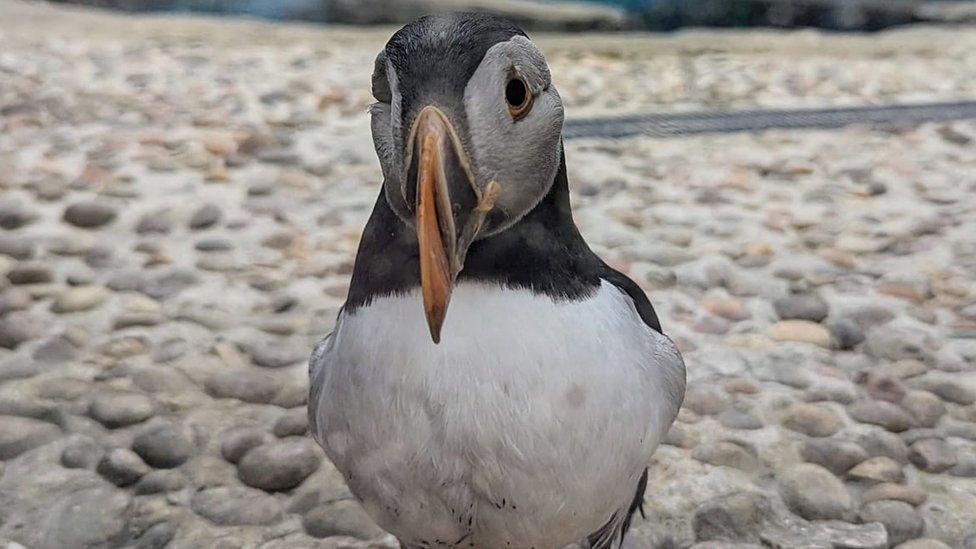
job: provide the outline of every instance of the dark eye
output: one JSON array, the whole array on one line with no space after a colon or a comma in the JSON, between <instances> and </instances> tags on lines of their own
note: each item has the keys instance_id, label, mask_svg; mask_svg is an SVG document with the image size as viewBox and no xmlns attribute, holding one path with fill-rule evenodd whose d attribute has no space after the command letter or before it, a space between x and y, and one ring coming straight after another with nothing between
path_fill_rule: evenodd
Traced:
<instances>
[{"instance_id":1,"label":"dark eye","mask_svg":"<svg viewBox=\"0 0 976 549\"><path fill-rule=\"evenodd\" d=\"M507 83L505 89L505 97L509 113L514 120L518 120L527 114L531 107L533 102L533 97L525 81L520 76L514 76Z\"/></svg>"}]
</instances>

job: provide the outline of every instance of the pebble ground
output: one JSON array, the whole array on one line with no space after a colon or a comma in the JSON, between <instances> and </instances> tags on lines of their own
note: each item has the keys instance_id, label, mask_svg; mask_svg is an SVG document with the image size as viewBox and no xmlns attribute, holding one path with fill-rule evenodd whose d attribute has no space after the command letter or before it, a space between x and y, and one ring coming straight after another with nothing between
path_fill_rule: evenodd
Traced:
<instances>
[{"instance_id":1,"label":"pebble ground","mask_svg":"<svg viewBox=\"0 0 976 549\"><path fill-rule=\"evenodd\" d=\"M0 541L8 547L349 548L394 546L352 500L340 476L305 434L306 359L314 342L329 332L345 295L357 241L381 179L368 134L368 85L372 59L391 30L332 29L182 17L127 17L0 0L0 315ZM954 122L913 127L570 142L566 151L578 224L597 252L643 285L689 365L689 391L678 421L653 459L644 519L637 519L628 547L976 548L976 122ZM648 110L804 106L960 99L976 94L976 32L971 28L915 28L866 37L796 32L695 32L663 37L540 37L570 116Z\"/></svg>"}]
</instances>

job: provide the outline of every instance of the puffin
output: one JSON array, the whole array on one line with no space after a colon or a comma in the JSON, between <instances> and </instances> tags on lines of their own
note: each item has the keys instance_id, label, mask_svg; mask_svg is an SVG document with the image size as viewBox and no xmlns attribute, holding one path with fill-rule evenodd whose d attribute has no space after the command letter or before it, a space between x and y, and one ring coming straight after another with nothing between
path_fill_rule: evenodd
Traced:
<instances>
[{"instance_id":1,"label":"puffin","mask_svg":"<svg viewBox=\"0 0 976 549\"><path fill-rule=\"evenodd\" d=\"M570 546L598 549L619 547L636 511L643 508L650 457L676 417L684 397L686 374L681 353L662 329L652 305L637 283L599 258L585 242L573 220L562 136L563 106L543 54L517 25L491 14L455 13L422 17L395 32L375 60L372 82L371 130L384 181L359 243L347 296L332 332L315 346L309 362L310 387L308 405L310 431L370 517L405 548L557 549Z\"/></svg>"}]
</instances>

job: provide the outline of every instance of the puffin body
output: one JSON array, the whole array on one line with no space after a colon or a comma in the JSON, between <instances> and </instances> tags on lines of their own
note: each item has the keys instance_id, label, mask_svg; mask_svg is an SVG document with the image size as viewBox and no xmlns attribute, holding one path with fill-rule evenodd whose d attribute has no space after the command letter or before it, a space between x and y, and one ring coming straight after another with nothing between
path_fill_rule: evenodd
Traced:
<instances>
[{"instance_id":1,"label":"puffin body","mask_svg":"<svg viewBox=\"0 0 976 549\"><path fill-rule=\"evenodd\" d=\"M373 81L372 127L385 181L359 247L348 298L333 332L317 345L310 361L309 419L312 432L369 515L407 547L560 548L576 542L591 548L617 547L644 497L647 461L677 414L684 395L685 368L678 350L664 334L647 298L636 284L604 263L589 249L573 223L561 140L562 108L541 55L519 29L504 21L484 15L456 14L421 19L395 34L377 60Z\"/></svg>"}]
</instances>

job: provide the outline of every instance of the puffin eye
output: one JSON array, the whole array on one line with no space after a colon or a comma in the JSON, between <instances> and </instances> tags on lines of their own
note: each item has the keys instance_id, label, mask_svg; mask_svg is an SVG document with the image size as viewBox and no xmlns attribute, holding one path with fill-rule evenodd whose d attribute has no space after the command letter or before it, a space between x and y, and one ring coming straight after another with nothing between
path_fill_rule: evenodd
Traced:
<instances>
[{"instance_id":1,"label":"puffin eye","mask_svg":"<svg viewBox=\"0 0 976 549\"><path fill-rule=\"evenodd\" d=\"M505 98L510 116L517 121L528 113L533 103L533 97L525 81L520 76L513 76L507 83L505 89Z\"/></svg>"}]
</instances>

